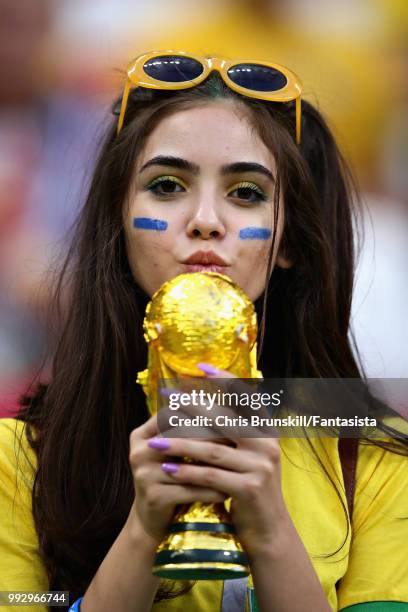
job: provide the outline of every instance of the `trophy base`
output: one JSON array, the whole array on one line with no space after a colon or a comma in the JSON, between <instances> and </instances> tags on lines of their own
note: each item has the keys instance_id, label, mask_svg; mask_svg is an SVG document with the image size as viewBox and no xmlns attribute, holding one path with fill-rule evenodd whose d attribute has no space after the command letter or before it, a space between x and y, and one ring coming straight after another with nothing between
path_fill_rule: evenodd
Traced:
<instances>
[{"instance_id":1,"label":"trophy base","mask_svg":"<svg viewBox=\"0 0 408 612\"><path fill-rule=\"evenodd\" d=\"M182 550L162 550L156 554L153 570L153 574L160 577L176 580L225 580L242 578L249 574L249 569L245 553L237 551L198 549Z\"/></svg>"}]
</instances>

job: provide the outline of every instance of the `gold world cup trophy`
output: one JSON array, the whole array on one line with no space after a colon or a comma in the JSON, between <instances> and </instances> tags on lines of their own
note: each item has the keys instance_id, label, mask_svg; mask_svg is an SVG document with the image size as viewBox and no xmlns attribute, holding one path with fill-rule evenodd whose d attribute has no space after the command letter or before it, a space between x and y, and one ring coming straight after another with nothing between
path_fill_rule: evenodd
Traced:
<instances>
[{"instance_id":1,"label":"gold world cup trophy","mask_svg":"<svg viewBox=\"0 0 408 612\"><path fill-rule=\"evenodd\" d=\"M148 368L138 374L137 382L141 384L146 394L148 407L151 414L157 413L160 387L167 380L171 386L178 377L204 378L203 372L196 367L198 363L207 362L222 370L228 370L240 378L260 378L261 374L256 367L256 348L257 326L256 315L253 304L244 292L226 276L212 272L182 274L167 282L155 293L147 307L144 322L144 335L148 345ZM163 578L195 580L209 579L214 580L239 578L249 574L247 557L238 539L225 503L197 503L178 505L167 533L157 550L152 573Z\"/></svg>"}]
</instances>

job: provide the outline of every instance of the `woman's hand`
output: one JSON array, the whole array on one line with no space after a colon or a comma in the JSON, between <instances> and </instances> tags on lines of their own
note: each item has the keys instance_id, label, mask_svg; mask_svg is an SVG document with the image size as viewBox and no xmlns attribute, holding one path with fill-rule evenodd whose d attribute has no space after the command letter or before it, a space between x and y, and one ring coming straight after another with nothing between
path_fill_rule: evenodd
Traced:
<instances>
[{"instance_id":1,"label":"woman's hand","mask_svg":"<svg viewBox=\"0 0 408 612\"><path fill-rule=\"evenodd\" d=\"M160 542L173 515L177 504L199 501L206 502L223 502L229 496L214 487L203 484L196 484L192 482L179 480L173 476L172 468L168 469L162 464L166 462L166 456L172 456L178 454L169 451L176 440L168 440L158 437L151 437L158 434L156 414L142 426L132 431L130 438L130 452L129 456L135 487L135 501L133 507L144 530L149 536ZM167 460L171 463L171 459Z\"/></svg>"},{"instance_id":2,"label":"woman's hand","mask_svg":"<svg viewBox=\"0 0 408 612\"><path fill-rule=\"evenodd\" d=\"M276 438L236 438L233 431L223 430L223 436L230 439L221 445L217 439L158 438L157 420L155 415L146 424L132 432L130 457L135 483L136 496L134 504L138 519L146 532L158 541L162 538L177 504L197 501L210 502L220 502L232 497L231 514L239 537L248 555L260 610L296 611L311 610L329 612L330 607L308 555L291 520L284 501L281 488L280 448ZM204 370L209 377L220 378L234 378L229 372ZM185 456L196 463L179 463ZM293 590L293 583L298 587Z\"/></svg>"},{"instance_id":3,"label":"woman's hand","mask_svg":"<svg viewBox=\"0 0 408 612\"><path fill-rule=\"evenodd\" d=\"M162 450L162 469L167 471L174 484L197 487L197 489L218 491L232 498L231 515L241 541L248 554L259 552L264 548L272 546L275 536L281 528L287 524L288 516L281 492L279 449L274 439L240 439L236 448L209 441L181 439L169 439L169 447ZM181 458L187 456L195 462L205 463L207 465L196 465L188 463L176 463L166 459L167 454Z\"/></svg>"},{"instance_id":4,"label":"woman's hand","mask_svg":"<svg viewBox=\"0 0 408 612\"><path fill-rule=\"evenodd\" d=\"M277 534L281 535L282 529L291 528L291 521L284 502L281 489L280 452L278 440L271 438L234 438L234 446L219 444L217 439L211 440L176 438L154 438L148 441L150 430L145 429L135 440L132 465L135 478L136 496L140 495L139 513L151 533L162 534L173 513L175 504L194 501L221 501L232 497L231 514L241 542L249 555L272 548ZM237 378L229 372L207 369L208 378ZM172 457L180 459L187 456L193 463L175 462ZM230 431L224 429L227 438Z\"/></svg>"}]
</instances>

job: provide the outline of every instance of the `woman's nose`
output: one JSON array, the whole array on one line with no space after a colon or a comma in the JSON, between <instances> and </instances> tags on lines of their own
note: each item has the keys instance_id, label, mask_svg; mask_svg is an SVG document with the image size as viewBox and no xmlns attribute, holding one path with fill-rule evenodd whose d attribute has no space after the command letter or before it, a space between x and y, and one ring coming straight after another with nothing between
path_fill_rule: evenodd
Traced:
<instances>
[{"instance_id":1,"label":"woman's nose","mask_svg":"<svg viewBox=\"0 0 408 612\"><path fill-rule=\"evenodd\" d=\"M199 237L203 239L218 238L225 236L225 227L218 215L215 206L211 204L207 204L198 207L194 215L193 214L187 225L187 234L191 237Z\"/></svg>"}]
</instances>

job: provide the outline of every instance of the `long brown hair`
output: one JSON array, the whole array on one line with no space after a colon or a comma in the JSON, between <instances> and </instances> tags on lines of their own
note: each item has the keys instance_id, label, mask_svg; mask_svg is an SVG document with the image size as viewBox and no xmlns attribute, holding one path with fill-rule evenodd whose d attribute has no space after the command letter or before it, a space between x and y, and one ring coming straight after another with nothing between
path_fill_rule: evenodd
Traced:
<instances>
[{"instance_id":1,"label":"long brown hair","mask_svg":"<svg viewBox=\"0 0 408 612\"><path fill-rule=\"evenodd\" d=\"M353 198L349 173L322 115L307 102L303 102L301 146L295 145L295 105L270 103L244 98L228 89L216 74L196 88L177 92L136 89L130 96L123 129L116 135L116 119L111 125L99 155L89 193L78 220L75 235L61 275L56 297L67 284L70 297L55 353L50 381L23 399L19 418L27 423L26 433L38 459L33 492L33 510L41 553L49 573L50 589L70 590L72 598L82 596L126 520L135 494L128 459L130 432L148 418L142 389L134 383L136 373L146 367L146 351L141 324L148 298L136 284L129 267L125 246L122 212L138 156L149 134L163 118L180 110L220 99L241 104L261 138L273 153L277 162L276 215L280 196L285 204L284 251L295 261L291 270L274 269L264 294L255 304L260 318L260 368L266 377L361 377L350 343L349 330L354 263L352 220Z\"/></svg>"}]
</instances>

